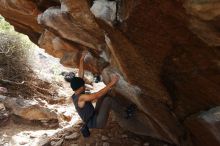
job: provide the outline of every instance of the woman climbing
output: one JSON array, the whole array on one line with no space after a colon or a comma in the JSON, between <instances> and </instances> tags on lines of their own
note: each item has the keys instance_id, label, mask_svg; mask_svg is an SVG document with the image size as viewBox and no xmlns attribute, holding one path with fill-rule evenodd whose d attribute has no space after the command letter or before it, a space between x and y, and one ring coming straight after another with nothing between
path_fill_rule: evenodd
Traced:
<instances>
[{"instance_id":1,"label":"woman climbing","mask_svg":"<svg viewBox=\"0 0 220 146\"><path fill-rule=\"evenodd\" d=\"M115 75L111 78L111 82L104 87L104 88L99 91L95 93L89 94L85 94L85 82L83 78L84 78L84 59L86 55L85 51L80 58L79 73L78 72L79 77L72 77L70 81L69 79L70 85L74 93L72 96L73 102L78 113L81 118L85 124L84 125L81 130L83 135L85 136L89 136L89 132L88 128L103 128L106 124L108 120L110 110L111 106L111 97L107 97L105 96L110 89L118 82L119 78L119 76ZM97 100L95 108L93 107L92 102Z\"/></svg>"}]
</instances>

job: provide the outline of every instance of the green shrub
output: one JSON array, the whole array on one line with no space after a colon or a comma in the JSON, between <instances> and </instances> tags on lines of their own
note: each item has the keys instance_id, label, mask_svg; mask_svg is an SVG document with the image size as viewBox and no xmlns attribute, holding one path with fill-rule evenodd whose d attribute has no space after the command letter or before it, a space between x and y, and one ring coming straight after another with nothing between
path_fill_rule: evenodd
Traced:
<instances>
[{"instance_id":1,"label":"green shrub","mask_svg":"<svg viewBox=\"0 0 220 146\"><path fill-rule=\"evenodd\" d=\"M0 32L13 32L14 31L14 27L10 25L6 20L5 22L5 20L0 14Z\"/></svg>"}]
</instances>

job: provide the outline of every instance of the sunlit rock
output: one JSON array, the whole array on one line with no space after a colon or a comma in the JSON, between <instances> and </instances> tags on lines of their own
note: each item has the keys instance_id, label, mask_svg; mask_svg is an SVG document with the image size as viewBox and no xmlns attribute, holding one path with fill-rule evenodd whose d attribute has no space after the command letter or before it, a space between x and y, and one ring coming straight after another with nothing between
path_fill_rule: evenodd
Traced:
<instances>
[{"instance_id":1,"label":"sunlit rock","mask_svg":"<svg viewBox=\"0 0 220 146\"><path fill-rule=\"evenodd\" d=\"M63 11L56 7L51 7L45 11L40 15L38 17L38 23L48 27L61 36L61 37L73 42L81 44L85 46L94 49L95 51L99 51L103 48L101 48L104 44L104 36L101 41L101 39L92 35L92 33L87 30L88 29L82 26L72 17L70 13Z\"/></svg>"},{"instance_id":2,"label":"sunlit rock","mask_svg":"<svg viewBox=\"0 0 220 146\"><path fill-rule=\"evenodd\" d=\"M116 1L99 0L98 0L96 0L93 2L93 6L91 7L91 11L95 16L96 17L105 21L110 24L112 24L116 19Z\"/></svg>"},{"instance_id":3,"label":"sunlit rock","mask_svg":"<svg viewBox=\"0 0 220 146\"><path fill-rule=\"evenodd\" d=\"M59 37L58 37L53 33L47 30L45 30L45 31L41 36L38 42L39 46L42 48L44 48L47 53L51 54L56 57L60 58L60 61L63 65L71 67L78 67L80 58L83 50L88 50L88 48L78 44L71 43ZM101 57L94 57L90 52L85 59L85 69L92 71L94 73L100 73L108 64L108 62L104 59Z\"/></svg>"},{"instance_id":4,"label":"sunlit rock","mask_svg":"<svg viewBox=\"0 0 220 146\"><path fill-rule=\"evenodd\" d=\"M9 108L12 112L15 115L27 120L56 120L57 118L57 114L53 111L52 111L46 107L40 105L37 101L31 100L26 100L22 98L13 98L7 97L3 102L7 108Z\"/></svg>"},{"instance_id":5,"label":"sunlit rock","mask_svg":"<svg viewBox=\"0 0 220 146\"><path fill-rule=\"evenodd\" d=\"M30 39L36 43L40 35L40 34L43 30L43 28L37 23L36 19L38 15L38 14L42 13L38 10L36 3L32 2L34 1L24 0L15 0L11 1L5 0L0 0L0 5L1 3L0 10L0 14L4 16L6 20L10 22L13 26L14 25L16 30L20 32L24 32L25 34L29 35Z\"/></svg>"}]
</instances>

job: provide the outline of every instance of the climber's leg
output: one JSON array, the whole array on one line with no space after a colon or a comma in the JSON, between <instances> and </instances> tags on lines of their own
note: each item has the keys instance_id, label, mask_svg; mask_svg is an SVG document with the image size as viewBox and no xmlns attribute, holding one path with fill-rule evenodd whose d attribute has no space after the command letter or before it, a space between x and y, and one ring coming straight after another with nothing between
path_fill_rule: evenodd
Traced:
<instances>
[{"instance_id":1,"label":"climber's leg","mask_svg":"<svg viewBox=\"0 0 220 146\"><path fill-rule=\"evenodd\" d=\"M106 124L108 120L109 115L112 103L112 101L111 97L102 97L102 101L101 99L100 102L99 101L98 106L96 110L98 109L98 112L96 114L96 128L103 128Z\"/></svg>"},{"instance_id":2,"label":"climber's leg","mask_svg":"<svg viewBox=\"0 0 220 146\"><path fill-rule=\"evenodd\" d=\"M107 96L102 96L102 97L98 99L95 106L95 109L96 115L99 111L103 101L106 97Z\"/></svg>"}]
</instances>

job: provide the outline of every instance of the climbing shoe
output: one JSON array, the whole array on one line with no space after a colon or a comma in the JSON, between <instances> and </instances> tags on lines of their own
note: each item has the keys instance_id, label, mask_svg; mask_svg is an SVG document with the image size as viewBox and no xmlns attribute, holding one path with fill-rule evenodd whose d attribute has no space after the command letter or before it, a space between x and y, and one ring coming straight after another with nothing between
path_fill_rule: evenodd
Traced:
<instances>
[{"instance_id":1,"label":"climbing shoe","mask_svg":"<svg viewBox=\"0 0 220 146\"><path fill-rule=\"evenodd\" d=\"M130 105L126 107L125 112L125 117L126 119L130 119L130 118L134 117L136 109L137 108L135 104L130 104Z\"/></svg>"}]
</instances>

